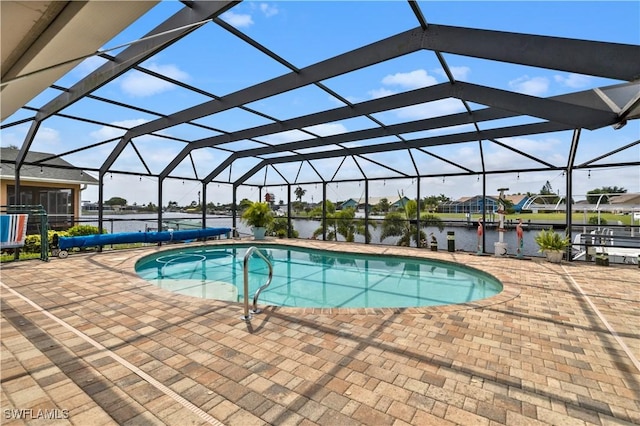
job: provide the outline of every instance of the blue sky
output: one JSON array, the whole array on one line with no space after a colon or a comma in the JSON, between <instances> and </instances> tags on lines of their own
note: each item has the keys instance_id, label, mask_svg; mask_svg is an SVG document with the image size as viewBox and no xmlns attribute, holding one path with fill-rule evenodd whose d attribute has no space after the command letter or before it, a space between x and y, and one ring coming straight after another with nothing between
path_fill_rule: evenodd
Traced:
<instances>
[{"instance_id":1,"label":"blue sky","mask_svg":"<svg viewBox=\"0 0 640 426\"><path fill-rule=\"evenodd\" d=\"M221 17L299 69L419 25L406 1L243 2ZM428 23L640 45L640 3L635 1L620 2L441 2L421 1L421 10ZM290 71L211 22L149 60L142 65L221 97ZM616 81L444 54L447 63L458 80L543 97L620 83ZM360 102L447 81L440 64L431 51L421 51L322 82L352 102ZM168 114L205 102L210 98L131 70L96 91L95 95ZM44 122L31 150L60 153L120 136L125 130L55 117ZM344 105L313 85L251 103L248 107L282 120ZM112 168L141 173L141 177L113 175L106 180L105 197L119 196L140 204L156 201L155 179L143 176L146 171L130 147L118 159ZM384 164L402 172L414 173L407 152L367 155L374 162L346 160L338 170L341 159L328 159L313 163L325 179L361 177L358 166L364 167L368 176L377 177L389 172L373 162ZM582 132L577 159L578 164L640 139L640 120L634 120L620 130L609 128ZM478 142L429 148L431 155L417 152L414 158L426 173L455 173L460 169L435 157L442 157L474 170L480 170ZM632 192L640 192L640 172L635 167L578 171L574 177L574 194L584 194L587 190L604 186L621 186ZM158 118L152 115L85 99L62 111L67 114L87 117L127 128ZM502 141L553 164L565 165L572 132L561 132ZM492 195L497 187L510 187L509 193L538 192L547 180L563 194L565 190L564 176L558 172L495 175L487 179L487 192ZM387 125L405 121L464 111L461 101L448 99L373 115ZM421 196L445 194L453 198L481 193L482 185L477 176L421 179ZM146 135L134 141L153 173L160 172L183 147L183 143ZM163 2L103 47L107 49L136 40L182 7L179 2ZM235 108L196 121L227 132L271 122L263 117ZM238 141L219 148L206 148L194 152L194 164L199 176L204 176L233 150L261 145L253 141ZM494 144L485 142L482 149L489 169L536 167L536 163ZM185 205L197 199L200 183L178 179L165 181L163 204L171 200ZM370 196L415 195L417 184L414 179L387 180L371 184ZM373 127L374 123L364 117L332 123L309 129L322 136ZM78 166L99 167L115 144L111 143L64 158ZM69 88L104 61L96 57L83 62L56 83ZM162 134L193 141L217 134L194 126L182 125L163 130ZM277 167L288 178L299 177L298 182L319 180L311 166L297 163ZM331 200L361 197L363 184L329 184L328 195ZM2 129L2 146L21 145L29 125L21 125ZM231 202L230 185L213 183L207 189L209 202ZM243 159L219 176L236 178L257 163L257 159ZM294 131L257 139L276 144L307 138ZM286 199L286 193L275 170L266 171L277 199ZM607 158L607 163L640 158L638 146ZM473 130L460 127L406 135L407 139ZM40 107L60 93L50 88L28 103L33 107ZM483 123L481 129L537 121L531 118ZM308 184L305 199L317 201L321 198L320 185ZM175 176L194 176L189 159L176 169ZM257 198L257 188L242 188L238 197ZM34 114L21 110L2 123L9 123ZM91 188L82 195L84 200L97 201L97 189ZM249 182L262 183L266 174L262 170ZM393 140L380 139L373 141L359 141L359 145Z\"/></svg>"}]
</instances>

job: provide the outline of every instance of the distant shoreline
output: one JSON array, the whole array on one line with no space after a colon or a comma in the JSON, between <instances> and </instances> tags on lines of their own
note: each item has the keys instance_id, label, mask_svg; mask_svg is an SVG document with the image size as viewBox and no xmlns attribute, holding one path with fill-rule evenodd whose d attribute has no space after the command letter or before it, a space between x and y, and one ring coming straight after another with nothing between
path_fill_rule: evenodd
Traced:
<instances>
[{"instance_id":1,"label":"distant shoreline","mask_svg":"<svg viewBox=\"0 0 640 426\"><path fill-rule=\"evenodd\" d=\"M157 212L150 211L124 210L109 210L106 209L102 210L103 214L114 215L157 215ZM196 215L201 215L201 212L172 211L164 211L163 215L168 213L173 214ZM81 210L81 216L97 216L100 212L97 210ZM207 213L208 216L214 215L215 216L231 216L231 213L227 214L223 212L217 212L215 213Z\"/></svg>"}]
</instances>

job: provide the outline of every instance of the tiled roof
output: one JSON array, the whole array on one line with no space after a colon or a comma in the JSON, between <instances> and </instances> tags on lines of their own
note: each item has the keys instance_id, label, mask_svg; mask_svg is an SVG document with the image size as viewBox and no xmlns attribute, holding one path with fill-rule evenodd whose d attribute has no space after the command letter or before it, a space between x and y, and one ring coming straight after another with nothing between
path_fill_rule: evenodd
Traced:
<instances>
[{"instance_id":1,"label":"tiled roof","mask_svg":"<svg viewBox=\"0 0 640 426\"><path fill-rule=\"evenodd\" d=\"M614 195L610 196L609 200L610 204L640 204L640 193L624 193L626 194Z\"/></svg>"},{"instance_id":2,"label":"tiled roof","mask_svg":"<svg viewBox=\"0 0 640 426\"><path fill-rule=\"evenodd\" d=\"M20 176L21 180L30 181L55 182L64 182L76 184L86 184L97 185L99 181L80 169L75 168L72 164L58 157L45 161L43 166L28 164L23 165L20 170ZM15 179L15 161L18 155L19 150L12 148L0 148L0 158L2 161L2 169L0 173L0 178L5 179ZM26 156L25 163L36 163L53 155L48 153L29 151Z\"/></svg>"}]
</instances>

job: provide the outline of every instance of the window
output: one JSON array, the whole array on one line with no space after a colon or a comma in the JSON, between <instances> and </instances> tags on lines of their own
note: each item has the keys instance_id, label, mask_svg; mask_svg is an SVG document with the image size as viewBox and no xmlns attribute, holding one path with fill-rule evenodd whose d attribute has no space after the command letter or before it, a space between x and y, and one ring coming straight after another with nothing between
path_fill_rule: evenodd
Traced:
<instances>
[{"instance_id":1,"label":"window","mask_svg":"<svg viewBox=\"0 0 640 426\"><path fill-rule=\"evenodd\" d=\"M16 202L15 191L15 187L9 184L8 189L8 198L9 204L14 205L18 204L25 205L31 205L38 204L43 206L48 216L49 225L51 229L65 229L74 225L74 219L73 190L68 188L56 188L34 187L29 186L20 188L21 195L19 204Z\"/></svg>"}]
</instances>

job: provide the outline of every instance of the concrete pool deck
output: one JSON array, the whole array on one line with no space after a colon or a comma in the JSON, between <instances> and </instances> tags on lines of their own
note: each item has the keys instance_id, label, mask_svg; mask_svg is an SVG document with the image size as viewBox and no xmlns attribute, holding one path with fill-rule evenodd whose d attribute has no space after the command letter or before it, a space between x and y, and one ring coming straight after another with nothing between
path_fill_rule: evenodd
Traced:
<instances>
[{"instance_id":1,"label":"concrete pool deck","mask_svg":"<svg viewBox=\"0 0 640 426\"><path fill-rule=\"evenodd\" d=\"M147 425L223 424L228 425L345 425L640 424L640 271L636 265L603 267L579 262L552 264L539 259L524 260L386 246L326 243L306 240L278 240L307 247L334 248L372 253L405 254L461 263L490 273L502 281L506 290L496 297L466 305L411 309L331 310L268 308L248 323L241 320L242 304L200 299L170 293L138 278L133 265L141 256L181 245L98 253L73 254L64 260L14 262L2 265L1 392L2 424Z\"/></svg>"}]
</instances>

